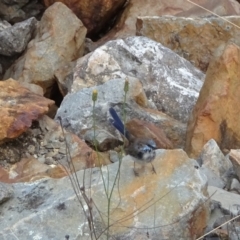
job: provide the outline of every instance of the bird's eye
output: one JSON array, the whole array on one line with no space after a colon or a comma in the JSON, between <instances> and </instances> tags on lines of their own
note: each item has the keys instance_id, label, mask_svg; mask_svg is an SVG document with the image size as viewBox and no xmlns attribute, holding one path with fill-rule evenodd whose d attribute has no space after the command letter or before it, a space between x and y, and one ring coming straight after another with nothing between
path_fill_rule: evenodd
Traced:
<instances>
[{"instance_id":1,"label":"bird's eye","mask_svg":"<svg viewBox=\"0 0 240 240\"><path fill-rule=\"evenodd\" d=\"M142 152L138 152L137 156L139 156L137 157L141 159L143 157L143 153Z\"/></svg>"}]
</instances>

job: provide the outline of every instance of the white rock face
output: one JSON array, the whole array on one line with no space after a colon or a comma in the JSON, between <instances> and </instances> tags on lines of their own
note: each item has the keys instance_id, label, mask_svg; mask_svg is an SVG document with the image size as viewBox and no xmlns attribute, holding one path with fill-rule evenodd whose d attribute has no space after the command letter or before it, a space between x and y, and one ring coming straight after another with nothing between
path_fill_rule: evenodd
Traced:
<instances>
[{"instance_id":1,"label":"white rock face","mask_svg":"<svg viewBox=\"0 0 240 240\"><path fill-rule=\"evenodd\" d=\"M160 44L145 37L130 37L128 38L111 41L100 47L91 53L78 60L74 77L72 88L73 93L85 87L101 84L113 78L120 78L133 77L139 79L143 85L144 90L149 100L154 103L158 110L162 111L174 118L183 122L187 122L190 113L198 97L199 92L202 86L205 75L186 60L182 58L169 49Z\"/></svg>"}]
</instances>

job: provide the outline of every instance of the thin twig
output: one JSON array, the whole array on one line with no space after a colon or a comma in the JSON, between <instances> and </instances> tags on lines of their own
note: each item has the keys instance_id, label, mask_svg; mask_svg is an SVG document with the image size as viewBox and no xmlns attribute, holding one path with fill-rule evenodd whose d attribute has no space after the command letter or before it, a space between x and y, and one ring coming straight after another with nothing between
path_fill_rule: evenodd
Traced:
<instances>
[{"instance_id":1,"label":"thin twig","mask_svg":"<svg viewBox=\"0 0 240 240\"><path fill-rule=\"evenodd\" d=\"M195 239L198 240L203 239L203 238L211 233L225 225L230 222L240 217L240 214L235 217L231 219L217 227L205 234L199 238Z\"/></svg>"},{"instance_id":2,"label":"thin twig","mask_svg":"<svg viewBox=\"0 0 240 240\"><path fill-rule=\"evenodd\" d=\"M196 6L214 15L225 21L238 28L239 30L240 28L240 26L237 25L223 17L205 8L198 4L193 2L190 0L185 0Z\"/></svg>"}]
</instances>

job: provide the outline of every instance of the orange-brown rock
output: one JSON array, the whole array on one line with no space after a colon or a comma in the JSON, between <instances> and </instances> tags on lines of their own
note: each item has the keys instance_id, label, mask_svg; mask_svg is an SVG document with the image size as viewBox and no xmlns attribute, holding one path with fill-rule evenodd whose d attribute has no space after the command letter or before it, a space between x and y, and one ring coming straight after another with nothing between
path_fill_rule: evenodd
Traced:
<instances>
[{"instance_id":1,"label":"orange-brown rock","mask_svg":"<svg viewBox=\"0 0 240 240\"><path fill-rule=\"evenodd\" d=\"M44 0L44 3L47 7L58 1L63 3L71 9L76 15L81 20L88 30L89 35L93 35L96 34L105 27L109 25L110 27L110 22L116 15L124 5L126 1L127 0L91 0L93 1L85 0L77 0L79 1L73 0Z\"/></svg>"},{"instance_id":2,"label":"orange-brown rock","mask_svg":"<svg viewBox=\"0 0 240 240\"><path fill-rule=\"evenodd\" d=\"M27 89L23 87L16 81L11 79L4 81L0 81L0 104L1 108L0 115L1 122L0 123L0 142L4 140L18 137L22 133L31 126L33 120L37 119L41 116L48 112L50 106L55 103L53 101L31 92Z\"/></svg>"},{"instance_id":3,"label":"orange-brown rock","mask_svg":"<svg viewBox=\"0 0 240 240\"><path fill-rule=\"evenodd\" d=\"M195 5L189 1L183 0L131 0L127 6L124 10L119 20L112 30L104 37L98 41L95 45L100 45L110 40L135 35L136 31L136 18L143 16L155 16L174 15L187 17L206 16L212 15L209 12ZM209 10L222 16L239 15L240 13L240 5L234 0L198 0L197 3L201 6ZM141 11L138 10L141 9Z\"/></svg>"},{"instance_id":4,"label":"orange-brown rock","mask_svg":"<svg viewBox=\"0 0 240 240\"><path fill-rule=\"evenodd\" d=\"M217 57L210 63L204 84L200 92L199 97L195 106L188 124L186 146L187 153L194 157L198 156L206 142L212 138L218 143L221 149L231 149L240 147L240 104L239 106L240 98L240 48L234 44L228 44L224 50L221 56Z\"/></svg>"},{"instance_id":5,"label":"orange-brown rock","mask_svg":"<svg viewBox=\"0 0 240 240\"><path fill-rule=\"evenodd\" d=\"M230 40L240 45L239 37L240 33L240 29L229 23L230 22L240 27L240 16L235 16L225 17L226 20L218 17L204 18L190 18L178 17L164 16L162 17L141 17L137 19L136 27L137 29L137 35L146 36L158 42L171 49L189 61L195 66L205 72L208 68L209 62L214 55L215 51L219 48L223 49L226 43Z\"/></svg>"},{"instance_id":6,"label":"orange-brown rock","mask_svg":"<svg viewBox=\"0 0 240 240\"><path fill-rule=\"evenodd\" d=\"M27 157L29 158L24 158L20 161L17 163L12 165L9 169L4 169L1 165L0 168L0 182L10 183L23 182L30 182L38 180L44 178L48 177L55 178L59 178L64 177L68 175L67 171L61 165L51 166L41 163L36 159L33 157Z\"/></svg>"},{"instance_id":7,"label":"orange-brown rock","mask_svg":"<svg viewBox=\"0 0 240 240\"><path fill-rule=\"evenodd\" d=\"M139 138L148 139L152 139L156 142L157 148L171 149L173 148L173 144L171 142L166 136L163 130L152 123L143 121L138 119L133 119L126 123L127 130L128 129L135 137Z\"/></svg>"}]
</instances>

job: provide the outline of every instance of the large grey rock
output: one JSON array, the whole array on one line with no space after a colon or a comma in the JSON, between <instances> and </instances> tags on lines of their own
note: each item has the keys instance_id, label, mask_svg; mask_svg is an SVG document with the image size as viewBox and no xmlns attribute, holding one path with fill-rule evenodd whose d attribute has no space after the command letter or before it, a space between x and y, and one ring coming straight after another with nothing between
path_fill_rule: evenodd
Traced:
<instances>
[{"instance_id":1,"label":"large grey rock","mask_svg":"<svg viewBox=\"0 0 240 240\"><path fill-rule=\"evenodd\" d=\"M36 28L37 22L36 18L31 18L29 19L19 23L17 23L10 27L6 28L1 31L0 32L0 54L7 56L12 56L18 53L20 53L24 51L27 46L28 43L34 35L34 32Z\"/></svg>"},{"instance_id":2,"label":"large grey rock","mask_svg":"<svg viewBox=\"0 0 240 240\"><path fill-rule=\"evenodd\" d=\"M106 228L107 220L108 203L105 186L109 195L111 187L116 184L112 194L109 212L111 229L109 235L121 239L145 239L147 230L151 239L192 239L192 235L197 236L201 235L206 224L209 212L208 204L204 203L208 199L205 179L201 175L196 167L196 161L188 158L185 152L181 150L159 150L154 164L157 174L152 174L151 166L147 166L140 176L136 177L133 172L133 163L128 155L122 160L119 180L115 181L119 166L119 162L103 167L100 172L97 168L77 172L81 188L85 184L81 189L85 194L86 203L81 196L80 198L83 204L81 208L68 177L57 180L53 179L45 179L31 183L18 183L13 185L15 197L0 206L1 216L0 235L2 240L11 240L15 238L27 240L34 239L54 240L63 239L68 234L71 240L81 239L89 239L89 231L82 207L89 213L86 202L93 207L93 216L96 235L102 234L100 239L106 239L106 232L101 232ZM90 197L95 204L91 205Z\"/></svg>"},{"instance_id":3,"label":"large grey rock","mask_svg":"<svg viewBox=\"0 0 240 240\"><path fill-rule=\"evenodd\" d=\"M189 115L198 97L198 95L203 83L204 74L184 59L180 57L172 51L160 44L145 37L130 37L128 38L111 41L100 47L91 53L78 60L73 80L72 92L75 92L85 87L102 84L113 78L120 78L133 77L140 80L148 99L156 106L158 110L162 111L174 118L185 123L188 121Z\"/></svg>"},{"instance_id":4,"label":"large grey rock","mask_svg":"<svg viewBox=\"0 0 240 240\"><path fill-rule=\"evenodd\" d=\"M95 87L85 88L80 91L66 95L61 104L60 108L59 108L55 117L56 121L59 117L62 119L62 123L64 127L81 136L85 130L90 129L93 124L93 115L92 96L93 90L97 89L98 93L98 97L96 107L96 125L99 125L106 129L110 124L108 120L106 115L111 104L112 103L117 103L122 102L123 96L124 80L117 78L119 79L113 79L109 81L102 85ZM135 95L131 93L137 88L139 81L135 79L130 79L130 92L128 99L132 99ZM136 94L139 93L135 90L135 94Z\"/></svg>"},{"instance_id":5,"label":"large grey rock","mask_svg":"<svg viewBox=\"0 0 240 240\"><path fill-rule=\"evenodd\" d=\"M122 111L123 103L124 86L125 80L119 78L112 79L101 85L95 86L97 87L84 88L74 93L69 94L65 96L62 103L55 116L55 120L62 119L62 123L65 128L83 138L84 138L86 131L92 129L93 125L93 116L92 93L94 90L98 90L98 98L96 104L95 115L95 122L97 129L101 129L108 130L115 135L114 130L110 123L109 119L110 117L108 111L110 106L114 106L120 112ZM175 120L165 114L158 111L147 111L146 107L152 107L152 102L148 101L143 89L142 85L138 79L129 76L129 90L127 94L125 107L126 113L126 121L135 118L149 122L153 122L158 126L162 128L169 138L171 140L175 143L176 139L180 139L174 146L183 146L184 138L186 129L186 125ZM116 139L112 138L112 142L116 141Z\"/></svg>"}]
</instances>

